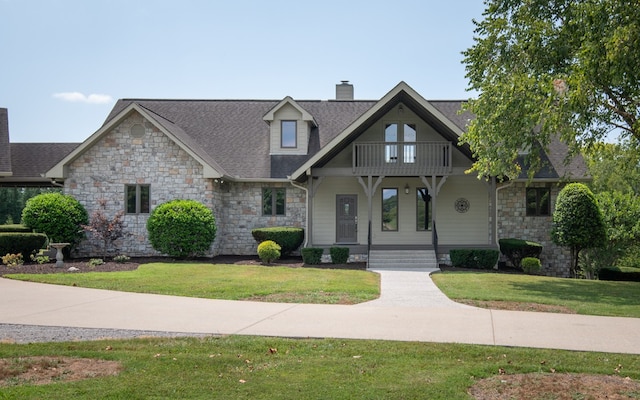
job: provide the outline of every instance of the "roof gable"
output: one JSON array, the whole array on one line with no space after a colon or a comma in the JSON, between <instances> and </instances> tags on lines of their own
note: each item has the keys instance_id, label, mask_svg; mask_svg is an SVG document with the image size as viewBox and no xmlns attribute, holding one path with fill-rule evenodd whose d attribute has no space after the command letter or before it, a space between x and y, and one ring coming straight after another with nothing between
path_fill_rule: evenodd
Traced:
<instances>
[{"instance_id":1,"label":"roof gable","mask_svg":"<svg viewBox=\"0 0 640 400\"><path fill-rule=\"evenodd\" d=\"M287 105L294 107L302 116L302 120L307 122L311 122L313 126L317 126L318 124L310 113L302 107L294 100L289 96L287 96L267 112L263 118L266 122L271 122L275 120L275 114L281 109Z\"/></svg>"},{"instance_id":2,"label":"roof gable","mask_svg":"<svg viewBox=\"0 0 640 400\"><path fill-rule=\"evenodd\" d=\"M170 138L180 147L202 164L204 169L203 171L205 178L220 178L224 176L224 172L220 166L205 152L178 126L160 116L153 113L136 103L132 103L123 109L107 122L97 131L54 166L46 172L45 176L51 178L66 178L66 167L72 162L92 147L102 138L108 134L117 125L136 111L153 124L161 131Z\"/></svg>"},{"instance_id":3,"label":"roof gable","mask_svg":"<svg viewBox=\"0 0 640 400\"><path fill-rule=\"evenodd\" d=\"M317 153L293 172L290 176L291 179L300 180L311 167L324 165L356 138L383 116L400 103L404 104L411 109L414 113L434 127L441 135L455 144L464 129L461 122L455 123L432 104L421 96L405 82L401 82L339 134L328 143ZM472 160L472 153L467 145L459 147L459 151ZM451 108L454 102L440 102L448 105L441 104L442 108ZM461 103L457 102L458 111ZM452 115L458 115L457 111Z\"/></svg>"}]
</instances>

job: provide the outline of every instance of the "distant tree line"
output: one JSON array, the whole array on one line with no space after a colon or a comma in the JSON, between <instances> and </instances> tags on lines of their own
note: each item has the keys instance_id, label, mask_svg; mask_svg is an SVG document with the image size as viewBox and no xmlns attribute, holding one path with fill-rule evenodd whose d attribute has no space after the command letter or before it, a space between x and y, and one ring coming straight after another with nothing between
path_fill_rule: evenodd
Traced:
<instances>
[{"instance_id":1,"label":"distant tree line","mask_svg":"<svg viewBox=\"0 0 640 400\"><path fill-rule=\"evenodd\" d=\"M7 224L20 223L22 211L23 210L28 199L42 193L62 192L62 188L42 187L0 187L0 224Z\"/></svg>"}]
</instances>

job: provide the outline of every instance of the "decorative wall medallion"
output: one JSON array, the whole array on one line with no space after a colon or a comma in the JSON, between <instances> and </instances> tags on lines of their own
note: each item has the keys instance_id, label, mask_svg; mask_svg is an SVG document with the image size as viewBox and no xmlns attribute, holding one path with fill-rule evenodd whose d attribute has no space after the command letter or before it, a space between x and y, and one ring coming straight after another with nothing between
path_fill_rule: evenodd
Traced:
<instances>
[{"instance_id":1,"label":"decorative wall medallion","mask_svg":"<svg viewBox=\"0 0 640 400\"><path fill-rule=\"evenodd\" d=\"M459 198L455 201L454 205L455 209L460 213L466 213L468 210L470 206L469 201L465 198Z\"/></svg>"}]
</instances>

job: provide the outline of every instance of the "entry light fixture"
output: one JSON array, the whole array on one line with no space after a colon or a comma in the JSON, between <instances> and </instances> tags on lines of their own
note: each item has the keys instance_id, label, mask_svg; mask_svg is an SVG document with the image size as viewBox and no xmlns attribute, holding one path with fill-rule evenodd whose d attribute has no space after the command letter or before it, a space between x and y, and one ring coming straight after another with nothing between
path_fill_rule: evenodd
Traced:
<instances>
[{"instance_id":1,"label":"entry light fixture","mask_svg":"<svg viewBox=\"0 0 640 400\"><path fill-rule=\"evenodd\" d=\"M409 183L407 183L404 188L405 194L409 195L408 194L410 193L410 188L408 184Z\"/></svg>"}]
</instances>

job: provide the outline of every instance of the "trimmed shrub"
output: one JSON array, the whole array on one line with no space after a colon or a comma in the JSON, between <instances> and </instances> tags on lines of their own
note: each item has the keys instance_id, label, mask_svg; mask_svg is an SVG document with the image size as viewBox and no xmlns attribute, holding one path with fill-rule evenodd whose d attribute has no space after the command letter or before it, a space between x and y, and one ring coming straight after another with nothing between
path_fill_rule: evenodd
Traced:
<instances>
[{"instance_id":1,"label":"trimmed shrub","mask_svg":"<svg viewBox=\"0 0 640 400\"><path fill-rule=\"evenodd\" d=\"M453 267L462 267L480 269L492 269L497 263L499 256L499 251L492 249L452 249L450 252L450 257Z\"/></svg>"},{"instance_id":2,"label":"trimmed shrub","mask_svg":"<svg viewBox=\"0 0 640 400\"><path fill-rule=\"evenodd\" d=\"M44 247L47 239L46 235L39 233L21 233L17 232L15 233L0 233L0 254L8 254L6 253L15 254L20 253L24 255L26 259L30 259L30 255L36 253Z\"/></svg>"},{"instance_id":3,"label":"trimmed shrub","mask_svg":"<svg viewBox=\"0 0 640 400\"><path fill-rule=\"evenodd\" d=\"M153 210L147 221L147 230L149 234L149 240L155 250L177 258L185 258L198 256L203 254L209 249L215 238L216 234L215 218L211 210L199 202L194 200L177 199L161 204Z\"/></svg>"},{"instance_id":4,"label":"trimmed shrub","mask_svg":"<svg viewBox=\"0 0 640 400\"><path fill-rule=\"evenodd\" d=\"M259 257L264 263L269 264L273 261L279 258L281 254L281 247L275 242L271 240L267 240L259 244L257 250Z\"/></svg>"},{"instance_id":5,"label":"trimmed shrub","mask_svg":"<svg viewBox=\"0 0 640 400\"><path fill-rule=\"evenodd\" d=\"M304 264L313 265L320 264L322 259L322 255L324 250L321 248L302 248L301 252Z\"/></svg>"},{"instance_id":6,"label":"trimmed shrub","mask_svg":"<svg viewBox=\"0 0 640 400\"><path fill-rule=\"evenodd\" d=\"M334 264L346 264L349 258L349 248L347 247L331 247L330 250L331 262Z\"/></svg>"},{"instance_id":7,"label":"trimmed shrub","mask_svg":"<svg viewBox=\"0 0 640 400\"><path fill-rule=\"evenodd\" d=\"M616 281L623 281L640 282L640 268L624 267L605 267L599 270L599 280Z\"/></svg>"},{"instance_id":8,"label":"trimmed shrub","mask_svg":"<svg viewBox=\"0 0 640 400\"><path fill-rule=\"evenodd\" d=\"M71 251L84 237L82 226L88 224L88 215L84 207L72 196L59 193L44 193L31 198L27 202L22 214L23 224L37 232L45 233L51 242L57 242L70 243L71 245L63 250L68 257Z\"/></svg>"},{"instance_id":9,"label":"trimmed shrub","mask_svg":"<svg viewBox=\"0 0 640 400\"><path fill-rule=\"evenodd\" d=\"M20 224L6 224L4 225L0 225L0 233L5 232L10 232L12 233L19 232L26 233L31 232L33 231L24 225Z\"/></svg>"},{"instance_id":10,"label":"trimmed shrub","mask_svg":"<svg viewBox=\"0 0 640 400\"><path fill-rule=\"evenodd\" d=\"M251 233L254 239L259 243L267 240L271 240L277 243L281 248L282 255L289 255L300 247L304 240L304 228L288 227L268 227L266 228L254 228Z\"/></svg>"},{"instance_id":11,"label":"trimmed shrub","mask_svg":"<svg viewBox=\"0 0 640 400\"><path fill-rule=\"evenodd\" d=\"M500 252L506 256L515 268L521 268L521 260L526 257L539 258L540 255L543 249L542 245L536 242L512 238L499 239Z\"/></svg>"},{"instance_id":12,"label":"trimmed shrub","mask_svg":"<svg viewBox=\"0 0 640 400\"><path fill-rule=\"evenodd\" d=\"M570 183L563 188L558 195L552 219L551 239L556 245L570 247L572 260L570 269L574 277L580 276L579 258L581 250L603 246L607 240L607 233L602 212L593 193L584 183Z\"/></svg>"},{"instance_id":13,"label":"trimmed shrub","mask_svg":"<svg viewBox=\"0 0 640 400\"><path fill-rule=\"evenodd\" d=\"M532 257L526 257L521 260L521 266L523 270L526 274L530 274L534 275L539 273L541 269L541 262L538 258Z\"/></svg>"}]
</instances>

